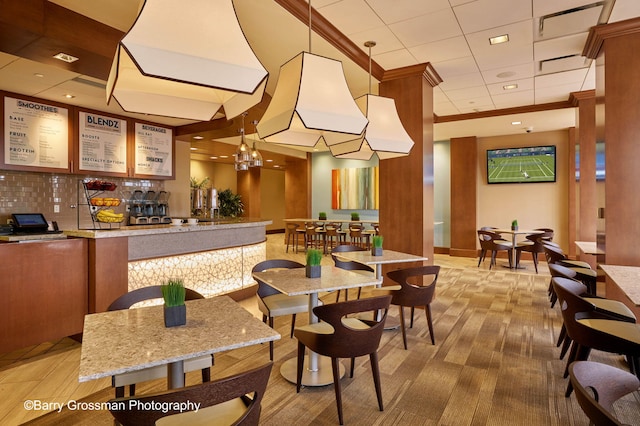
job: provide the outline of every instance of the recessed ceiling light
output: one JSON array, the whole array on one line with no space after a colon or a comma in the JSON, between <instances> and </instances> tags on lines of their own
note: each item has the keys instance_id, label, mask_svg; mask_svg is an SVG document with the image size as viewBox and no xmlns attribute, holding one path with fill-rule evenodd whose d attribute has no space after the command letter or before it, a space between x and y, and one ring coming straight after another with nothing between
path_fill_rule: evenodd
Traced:
<instances>
[{"instance_id":1,"label":"recessed ceiling light","mask_svg":"<svg viewBox=\"0 0 640 426\"><path fill-rule=\"evenodd\" d=\"M514 121L510 123L513 125L518 125L522 124L521 121Z\"/></svg>"},{"instance_id":2,"label":"recessed ceiling light","mask_svg":"<svg viewBox=\"0 0 640 426\"><path fill-rule=\"evenodd\" d=\"M201 140L205 137L201 136L197 135L198 136L193 136L193 139L200 140Z\"/></svg>"},{"instance_id":3,"label":"recessed ceiling light","mask_svg":"<svg viewBox=\"0 0 640 426\"><path fill-rule=\"evenodd\" d=\"M209 158L214 160L219 158L216 156L212 156Z\"/></svg>"},{"instance_id":4,"label":"recessed ceiling light","mask_svg":"<svg viewBox=\"0 0 640 426\"><path fill-rule=\"evenodd\" d=\"M267 159L266 162L272 162L275 160L269 159Z\"/></svg>"},{"instance_id":5,"label":"recessed ceiling light","mask_svg":"<svg viewBox=\"0 0 640 426\"><path fill-rule=\"evenodd\" d=\"M229 158L229 156L225 155L221 155L220 158Z\"/></svg>"},{"instance_id":6,"label":"recessed ceiling light","mask_svg":"<svg viewBox=\"0 0 640 426\"><path fill-rule=\"evenodd\" d=\"M62 52L52 56L55 58L65 62L70 63L77 61L79 58L73 56Z\"/></svg>"},{"instance_id":7,"label":"recessed ceiling light","mask_svg":"<svg viewBox=\"0 0 640 426\"><path fill-rule=\"evenodd\" d=\"M65 96L64 94L65 98L70 99L76 98L74 97L76 96L69 94L65 94Z\"/></svg>"},{"instance_id":8,"label":"recessed ceiling light","mask_svg":"<svg viewBox=\"0 0 640 426\"><path fill-rule=\"evenodd\" d=\"M509 37L508 34L498 36L489 38L490 45L493 45L507 42L509 41Z\"/></svg>"},{"instance_id":9,"label":"recessed ceiling light","mask_svg":"<svg viewBox=\"0 0 640 426\"><path fill-rule=\"evenodd\" d=\"M196 147L192 147L191 146L190 150L194 151L198 149Z\"/></svg>"},{"instance_id":10,"label":"recessed ceiling light","mask_svg":"<svg viewBox=\"0 0 640 426\"><path fill-rule=\"evenodd\" d=\"M503 90L512 90L518 88L518 85L516 84L508 84L503 86Z\"/></svg>"},{"instance_id":11,"label":"recessed ceiling light","mask_svg":"<svg viewBox=\"0 0 640 426\"><path fill-rule=\"evenodd\" d=\"M34 73L33 75L38 78L44 78L44 74L40 73Z\"/></svg>"},{"instance_id":12,"label":"recessed ceiling light","mask_svg":"<svg viewBox=\"0 0 640 426\"><path fill-rule=\"evenodd\" d=\"M275 166L274 164L274 168L280 168L280 166L276 164Z\"/></svg>"},{"instance_id":13,"label":"recessed ceiling light","mask_svg":"<svg viewBox=\"0 0 640 426\"><path fill-rule=\"evenodd\" d=\"M516 75L516 72L510 71L506 71L497 74L496 77L501 78L509 78Z\"/></svg>"}]
</instances>

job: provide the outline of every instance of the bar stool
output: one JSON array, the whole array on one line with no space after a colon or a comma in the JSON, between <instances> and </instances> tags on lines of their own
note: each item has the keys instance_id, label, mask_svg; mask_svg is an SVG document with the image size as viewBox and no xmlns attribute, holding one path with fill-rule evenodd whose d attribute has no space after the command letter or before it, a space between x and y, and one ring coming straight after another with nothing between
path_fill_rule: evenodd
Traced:
<instances>
[{"instance_id":1,"label":"bar stool","mask_svg":"<svg viewBox=\"0 0 640 426\"><path fill-rule=\"evenodd\" d=\"M286 223L286 252L288 253L289 246L291 243L294 247L297 254L298 236L297 231L299 227L299 224L293 223Z\"/></svg>"},{"instance_id":2,"label":"bar stool","mask_svg":"<svg viewBox=\"0 0 640 426\"><path fill-rule=\"evenodd\" d=\"M349 232L350 240L351 244L360 246L366 249L369 247L369 235L364 230L364 226L360 223L355 223L353 222L349 224Z\"/></svg>"},{"instance_id":3,"label":"bar stool","mask_svg":"<svg viewBox=\"0 0 640 426\"><path fill-rule=\"evenodd\" d=\"M325 253L333 251L334 247L335 247L343 243L345 234L340 232L341 225L337 223L327 223L325 226L325 235L324 233L325 241Z\"/></svg>"}]
</instances>

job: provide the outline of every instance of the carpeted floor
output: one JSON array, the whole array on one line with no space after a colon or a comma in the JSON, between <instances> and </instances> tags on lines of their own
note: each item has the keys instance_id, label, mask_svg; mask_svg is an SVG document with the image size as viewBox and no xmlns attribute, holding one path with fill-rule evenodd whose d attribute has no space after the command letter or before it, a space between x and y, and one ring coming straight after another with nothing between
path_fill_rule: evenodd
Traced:
<instances>
[{"instance_id":1,"label":"carpeted floor","mask_svg":"<svg viewBox=\"0 0 640 426\"><path fill-rule=\"evenodd\" d=\"M550 309L547 297L548 276L512 273L500 270L489 271L476 268L442 268L438 282L436 301L432 304L436 343L433 347L430 342L423 311L416 311L415 325L408 333L408 350L404 351L400 330L384 332L379 351L385 411L378 411L368 357L358 359L354 378L342 378L345 424L356 425L587 425L588 421L573 397L564 398L567 380L562 378L565 362L558 359L559 349L554 346L560 326L559 308ZM296 353L296 340L288 338L289 321L278 317L276 326L284 338L275 345L276 359L263 404L261 424L278 426L291 425L337 425L337 414L332 386L304 389L297 395L294 385L283 379L279 372L280 365ZM243 370L268 361L268 344L233 351L216 356L213 378ZM97 410L65 410L48 414L28 423L32 425L113 425L109 412ZM640 394L635 393L616 405L617 414L624 423L640 425ZM625 368L623 357L594 351L590 359ZM166 389L164 380L138 386L139 394ZM114 395L110 387L83 400L93 402L106 401ZM188 376L188 383L198 383L199 376ZM397 307L393 307L389 315L398 318Z\"/></svg>"}]
</instances>

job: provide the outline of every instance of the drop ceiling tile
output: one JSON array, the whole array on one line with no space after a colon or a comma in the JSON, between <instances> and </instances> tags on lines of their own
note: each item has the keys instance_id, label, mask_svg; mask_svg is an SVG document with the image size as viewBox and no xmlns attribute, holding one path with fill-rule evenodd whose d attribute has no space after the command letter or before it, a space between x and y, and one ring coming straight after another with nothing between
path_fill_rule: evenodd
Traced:
<instances>
[{"instance_id":1,"label":"drop ceiling tile","mask_svg":"<svg viewBox=\"0 0 640 426\"><path fill-rule=\"evenodd\" d=\"M551 88L568 84L578 84L578 88L574 90L580 90L580 87L583 83L589 68L584 68L582 69L574 70L539 76L535 76L535 86L536 90L547 88Z\"/></svg>"},{"instance_id":2,"label":"drop ceiling tile","mask_svg":"<svg viewBox=\"0 0 640 426\"><path fill-rule=\"evenodd\" d=\"M433 88L433 101L434 103L449 102L449 100L444 93L440 87L441 86L437 86Z\"/></svg>"},{"instance_id":3,"label":"drop ceiling tile","mask_svg":"<svg viewBox=\"0 0 640 426\"><path fill-rule=\"evenodd\" d=\"M481 71L486 84L499 83L511 80L518 80L533 77L534 75L534 62L529 63Z\"/></svg>"},{"instance_id":4,"label":"drop ceiling tile","mask_svg":"<svg viewBox=\"0 0 640 426\"><path fill-rule=\"evenodd\" d=\"M559 85L552 87L545 87L539 88L536 84L535 100L536 104L552 102L567 101L571 92L576 92L580 91L581 83L571 83L567 84Z\"/></svg>"},{"instance_id":5,"label":"drop ceiling tile","mask_svg":"<svg viewBox=\"0 0 640 426\"><path fill-rule=\"evenodd\" d=\"M448 0L396 0L392 1L386 0L367 0L368 4L385 23L389 24L413 18L420 15L432 13L444 9L448 9L450 6Z\"/></svg>"},{"instance_id":6,"label":"drop ceiling tile","mask_svg":"<svg viewBox=\"0 0 640 426\"><path fill-rule=\"evenodd\" d=\"M434 114L439 116L456 115L460 113L457 107L451 103L445 103L441 104L434 104Z\"/></svg>"},{"instance_id":7,"label":"drop ceiling tile","mask_svg":"<svg viewBox=\"0 0 640 426\"><path fill-rule=\"evenodd\" d=\"M484 70L523 64L533 62L533 53L532 44L533 42L531 21L529 20L505 26L475 33L467 35L467 40L480 69ZM489 38L507 33L509 37L509 42L494 45L490 45Z\"/></svg>"},{"instance_id":8,"label":"drop ceiling tile","mask_svg":"<svg viewBox=\"0 0 640 426\"><path fill-rule=\"evenodd\" d=\"M458 21L464 33L467 34L489 29L532 18L532 11L531 0L477 0L477 1L464 4L453 8Z\"/></svg>"},{"instance_id":9,"label":"drop ceiling tile","mask_svg":"<svg viewBox=\"0 0 640 426\"><path fill-rule=\"evenodd\" d=\"M468 87L463 89L443 90L446 94L449 99L453 101L457 101L461 100L470 99L482 98L484 97L490 99L490 97L486 87L482 85L483 86Z\"/></svg>"},{"instance_id":10,"label":"drop ceiling tile","mask_svg":"<svg viewBox=\"0 0 640 426\"><path fill-rule=\"evenodd\" d=\"M595 61L592 61L591 65L589 68L584 80L583 84L581 88L582 91L588 90L592 90L596 89L596 75L595 77L596 70Z\"/></svg>"},{"instance_id":11,"label":"drop ceiling tile","mask_svg":"<svg viewBox=\"0 0 640 426\"><path fill-rule=\"evenodd\" d=\"M491 84L487 85L489 93L493 96L499 95L503 95L525 91L534 89L534 77L520 80L507 80L503 82ZM504 86L516 84L518 88L512 89L504 89Z\"/></svg>"},{"instance_id":12,"label":"drop ceiling tile","mask_svg":"<svg viewBox=\"0 0 640 426\"><path fill-rule=\"evenodd\" d=\"M364 0L343 0L317 9L319 13L327 19L343 33L348 35L383 26L385 24L368 5Z\"/></svg>"},{"instance_id":13,"label":"drop ceiling tile","mask_svg":"<svg viewBox=\"0 0 640 426\"><path fill-rule=\"evenodd\" d=\"M640 17L640 3L636 0L616 0L612 12L610 16L609 22L616 22L633 18Z\"/></svg>"},{"instance_id":14,"label":"drop ceiling tile","mask_svg":"<svg viewBox=\"0 0 640 426\"><path fill-rule=\"evenodd\" d=\"M548 16L543 19L536 19L536 30L534 36L537 39L550 39L589 31L590 27L597 25L603 8L601 5L599 5L560 14Z\"/></svg>"},{"instance_id":15,"label":"drop ceiling tile","mask_svg":"<svg viewBox=\"0 0 640 426\"><path fill-rule=\"evenodd\" d=\"M539 41L534 43L534 59L536 62L548 59L561 57L576 54L581 54L588 36L588 32L568 36L547 40Z\"/></svg>"},{"instance_id":16,"label":"drop ceiling tile","mask_svg":"<svg viewBox=\"0 0 640 426\"><path fill-rule=\"evenodd\" d=\"M457 101L454 102L454 104L461 113L468 113L486 111L494 110L495 107L490 97L482 97L480 98L475 98Z\"/></svg>"},{"instance_id":17,"label":"drop ceiling tile","mask_svg":"<svg viewBox=\"0 0 640 426\"><path fill-rule=\"evenodd\" d=\"M405 49L397 50L396 51L388 52L378 55L374 55L375 61L386 70L392 69L418 64L419 62L411 55L409 51Z\"/></svg>"},{"instance_id":18,"label":"drop ceiling tile","mask_svg":"<svg viewBox=\"0 0 640 426\"><path fill-rule=\"evenodd\" d=\"M493 101L496 107L500 109L505 108L509 108L530 105L534 103L534 91L532 87L530 90L525 90L518 92L493 95L492 96Z\"/></svg>"},{"instance_id":19,"label":"drop ceiling tile","mask_svg":"<svg viewBox=\"0 0 640 426\"><path fill-rule=\"evenodd\" d=\"M372 55L375 59L376 55L405 48L404 46L387 26L384 26L357 33L352 34L348 37L365 52L368 54L368 48L363 44L367 41L376 41L376 46L372 47Z\"/></svg>"},{"instance_id":20,"label":"drop ceiling tile","mask_svg":"<svg viewBox=\"0 0 640 426\"><path fill-rule=\"evenodd\" d=\"M462 36L446 39L420 45L408 49L419 62L440 62L458 58L467 57L471 55L471 52L467 44L466 39Z\"/></svg>"},{"instance_id":21,"label":"drop ceiling tile","mask_svg":"<svg viewBox=\"0 0 640 426\"><path fill-rule=\"evenodd\" d=\"M450 77L443 81L439 86L443 91L448 92L452 90L483 86L484 82L480 73L476 71L476 73L460 75Z\"/></svg>"},{"instance_id":22,"label":"drop ceiling tile","mask_svg":"<svg viewBox=\"0 0 640 426\"><path fill-rule=\"evenodd\" d=\"M443 80L445 80L454 76L475 73L473 72L478 72L478 67L472 55L467 57L447 61L431 63L436 70Z\"/></svg>"},{"instance_id":23,"label":"drop ceiling tile","mask_svg":"<svg viewBox=\"0 0 640 426\"><path fill-rule=\"evenodd\" d=\"M7 65L16 60L18 60L18 57L2 52L0 52L0 68L1 68Z\"/></svg>"},{"instance_id":24,"label":"drop ceiling tile","mask_svg":"<svg viewBox=\"0 0 640 426\"><path fill-rule=\"evenodd\" d=\"M424 15L389 25L390 28L407 48L416 46L461 35L462 33L451 9L447 9Z\"/></svg>"}]
</instances>

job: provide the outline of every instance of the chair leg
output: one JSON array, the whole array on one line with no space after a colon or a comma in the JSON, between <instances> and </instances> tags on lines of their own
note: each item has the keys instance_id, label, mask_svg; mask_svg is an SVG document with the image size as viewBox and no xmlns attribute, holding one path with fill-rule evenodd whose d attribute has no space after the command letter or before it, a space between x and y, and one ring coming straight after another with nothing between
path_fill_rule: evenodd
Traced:
<instances>
[{"instance_id":1,"label":"chair leg","mask_svg":"<svg viewBox=\"0 0 640 426\"><path fill-rule=\"evenodd\" d=\"M377 352L370 353L370 360L374 382L378 403L380 411L384 411L380 379L380 373L378 363L378 356Z\"/></svg>"},{"instance_id":2,"label":"chair leg","mask_svg":"<svg viewBox=\"0 0 640 426\"><path fill-rule=\"evenodd\" d=\"M414 318L415 307L413 306L412 305L410 315L411 313L410 320L410 324L409 328L413 328Z\"/></svg>"},{"instance_id":3,"label":"chair leg","mask_svg":"<svg viewBox=\"0 0 640 426\"><path fill-rule=\"evenodd\" d=\"M205 383L210 381L210 368L205 368L201 370L202 382Z\"/></svg>"},{"instance_id":4,"label":"chair leg","mask_svg":"<svg viewBox=\"0 0 640 426\"><path fill-rule=\"evenodd\" d=\"M353 357L351 358L350 367L350 378L353 378L354 374L355 364L355 357Z\"/></svg>"},{"instance_id":5,"label":"chair leg","mask_svg":"<svg viewBox=\"0 0 640 426\"><path fill-rule=\"evenodd\" d=\"M270 341L269 343L270 361L273 361L274 357L274 341ZM269 317L269 325L273 330L274 326L274 319L273 317Z\"/></svg>"},{"instance_id":6,"label":"chair leg","mask_svg":"<svg viewBox=\"0 0 640 426\"><path fill-rule=\"evenodd\" d=\"M431 339L432 345L435 345L434 331L433 328L431 312L430 305L426 305L425 308L425 312L428 324L428 327Z\"/></svg>"},{"instance_id":7,"label":"chair leg","mask_svg":"<svg viewBox=\"0 0 640 426\"><path fill-rule=\"evenodd\" d=\"M537 275L538 273L538 261L537 252L532 252L532 256L535 269L536 273Z\"/></svg>"},{"instance_id":8,"label":"chair leg","mask_svg":"<svg viewBox=\"0 0 640 426\"><path fill-rule=\"evenodd\" d=\"M299 394L301 387L302 376L304 364L304 359L305 347L299 340L298 344L297 367L296 391Z\"/></svg>"},{"instance_id":9,"label":"chair leg","mask_svg":"<svg viewBox=\"0 0 640 426\"><path fill-rule=\"evenodd\" d=\"M293 338L295 326L296 316L296 314L292 314L292 318L290 334L290 338Z\"/></svg>"},{"instance_id":10,"label":"chair leg","mask_svg":"<svg viewBox=\"0 0 640 426\"><path fill-rule=\"evenodd\" d=\"M339 420L339 424L342 425L344 424L343 417L342 405L341 390L339 368L339 358L332 358L332 366L334 383L334 387Z\"/></svg>"},{"instance_id":11,"label":"chair leg","mask_svg":"<svg viewBox=\"0 0 640 426\"><path fill-rule=\"evenodd\" d=\"M405 350L407 350L407 343L405 326L405 322L403 306L399 306L400 316L400 323L402 332L404 347Z\"/></svg>"},{"instance_id":12,"label":"chair leg","mask_svg":"<svg viewBox=\"0 0 640 426\"><path fill-rule=\"evenodd\" d=\"M496 263L496 259L497 251L492 251L491 258L490 266L489 268L491 271L492 266Z\"/></svg>"},{"instance_id":13,"label":"chair leg","mask_svg":"<svg viewBox=\"0 0 640 426\"><path fill-rule=\"evenodd\" d=\"M556 342L556 347L560 347L560 345L564 342L566 334L566 328L564 324L563 324L560 331L557 343Z\"/></svg>"},{"instance_id":14,"label":"chair leg","mask_svg":"<svg viewBox=\"0 0 640 426\"><path fill-rule=\"evenodd\" d=\"M478 267L480 267L480 265L484 259L486 255L486 250L481 250L478 263Z\"/></svg>"},{"instance_id":15,"label":"chair leg","mask_svg":"<svg viewBox=\"0 0 640 426\"><path fill-rule=\"evenodd\" d=\"M572 342L572 339L567 335L565 335L561 351L559 358L560 359L562 360L567 352Z\"/></svg>"}]
</instances>

